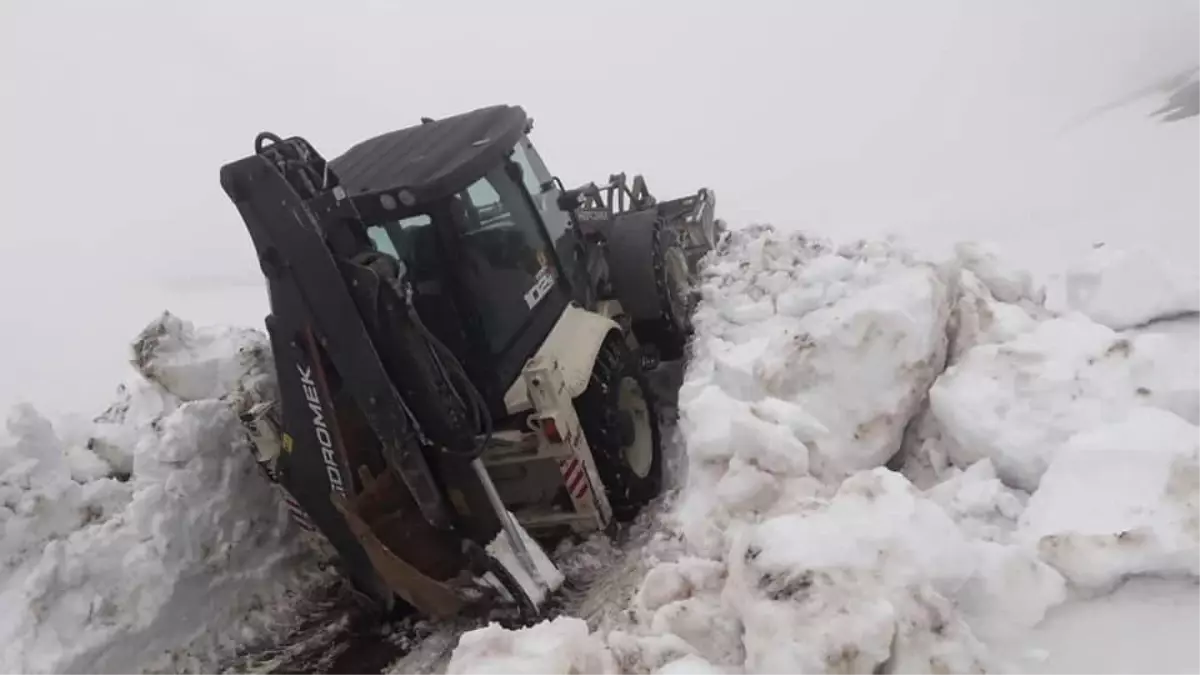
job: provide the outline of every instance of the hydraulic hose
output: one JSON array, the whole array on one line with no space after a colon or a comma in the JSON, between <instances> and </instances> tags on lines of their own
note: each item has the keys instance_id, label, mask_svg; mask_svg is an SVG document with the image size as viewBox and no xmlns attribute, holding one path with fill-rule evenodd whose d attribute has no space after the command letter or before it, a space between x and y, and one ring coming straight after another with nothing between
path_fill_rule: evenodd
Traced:
<instances>
[{"instance_id":1,"label":"hydraulic hose","mask_svg":"<svg viewBox=\"0 0 1200 675\"><path fill-rule=\"evenodd\" d=\"M494 423L485 401L456 356L423 322L415 306L412 287L406 278L407 271L404 263L372 251L357 257L355 261L370 269L382 283L386 283L404 299L408 315L422 337L429 346L437 369L462 407L468 412L471 425L480 437L479 442L468 451L461 451L440 439L443 452L469 462L478 459L489 444L494 432ZM383 260L388 268L386 277L372 262Z\"/></svg>"},{"instance_id":2,"label":"hydraulic hose","mask_svg":"<svg viewBox=\"0 0 1200 675\"><path fill-rule=\"evenodd\" d=\"M448 445L443 447L443 452L471 461L480 457L489 443L494 432L494 423L482 395L466 373L461 363L448 347L431 332L420 318L412 299L412 289L410 284L400 281L398 276L397 282L403 284L406 303L409 315L433 351L439 370L459 399L468 410L474 408L473 425L481 435L480 441L469 453L451 449ZM459 381L472 404L468 406L454 386L455 378Z\"/></svg>"}]
</instances>

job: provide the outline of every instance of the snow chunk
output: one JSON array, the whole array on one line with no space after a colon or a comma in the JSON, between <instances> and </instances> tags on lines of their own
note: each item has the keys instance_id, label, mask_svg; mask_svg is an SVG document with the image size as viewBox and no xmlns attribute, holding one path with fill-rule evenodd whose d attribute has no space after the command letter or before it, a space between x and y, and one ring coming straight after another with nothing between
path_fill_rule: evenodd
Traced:
<instances>
[{"instance_id":1,"label":"snow chunk","mask_svg":"<svg viewBox=\"0 0 1200 675\"><path fill-rule=\"evenodd\" d=\"M1073 436L1064 448L1056 454L1022 517L1019 537L1035 544L1043 558L1079 587L1107 590L1130 574L1200 574L1200 515L1198 451L1200 429L1171 413L1151 408L1135 408L1123 419Z\"/></svg>"},{"instance_id":2,"label":"snow chunk","mask_svg":"<svg viewBox=\"0 0 1200 675\"><path fill-rule=\"evenodd\" d=\"M1146 249L1122 250L1103 245L1094 248L1086 258L1069 269L1065 277L1066 307L1081 312L1100 323L1115 329L1134 327L1157 319L1200 312L1200 280L1194 270L1189 272L1175 267L1161 256Z\"/></svg>"},{"instance_id":3,"label":"snow chunk","mask_svg":"<svg viewBox=\"0 0 1200 675\"><path fill-rule=\"evenodd\" d=\"M954 306L952 334L953 338L948 363L953 364L960 360L967 351L976 345L1000 343L1011 340L1035 327L1037 323L1030 314L1020 306L997 300L987 286L971 270L960 270L957 282L957 298Z\"/></svg>"},{"instance_id":4,"label":"snow chunk","mask_svg":"<svg viewBox=\"0 0 1200 675\"><path fill-rule=\"evenodd\" d=\"M586 673L618 673L616 663L612 654L600 639L590 634L586 623L578 618L562 616L511 632L492 622L484 628L463 633L445 671L451 675L461 673L563 674Z\"/></svg>"},{"instance_id":5,"label":"snow chunk","mask_svg":"<svg viewBox=\"0 0 1200 675\"><path fill-rule=\"evenodd\" d=\"M971 538L989 541L1006 541L1010 533L1015 529L1017 520L1023 511L1028 497L1025 493L1008 488L1000 481L990 460L984 459L938 484L926 492L927 496L942 507Z\"/></svg>"},{"instance_id":6,"label":"snow chunk","mask_svg":"<svg viewBox=\"0 0 1200 675\"><path fill-rule=\"evenodd\" d=\"M730 585L726 591L742 615L748 672L870 672L895 659L918 671L979 672L984 654L947 599L973 574L971 549L951 520L936 505L920 497L902 476L881 468L848 478L828 505L817 513L784 515L764 522L749 533L736 556L731 556Z\"/></svg>"},{"instance_id":7,"label":"snow chunk","mask_svg":"<svg viewBox=\"0 0 1200 675\"><path fill-rule=\"evenodd\" d=\"M723 584L725 576L724 564L718 562L689 556L676 561L663 563L651 569L643 581L637 597L637 604L642 611L652 612L672 602L684 600L700 593L719 591Z\"/></svg>"},{"instance_id":8,"label":"snow chunk","mask_svg":"<svg viewBox=\"0 0 1200 675\"><path fill-rule=\"evenodd\" d=\"M1029 271L1013 266L1005 260L999 247L991 243L974 241L956 243L955 254L959 263L983 283L994 298L1005 303L1015 304L1026 301L1040 305L1045 302L1046 295L1044 289L1035 285L1032 275Z\"/></svg>"},{"instance_id":9,"label":"snow chunk","mask_svg":"<svg viewBox=\"0 0 1200 675\"><path fill-rule=\"evenodd\" d=\"M690 368L685 390L714 386L728 396L751 403L774 400L758 409L763 418L786 425L808 449L810 469L818 476L837 480L857 470L880 465L899 450L903 430L944 362L950 306L949 292L936 267L916 262L887 245L857 245L835 251L827 243L769 232L757 236L738 232L728 252L728 275L710 273L701 291L705 301L695 317L698 335L695 360L710 363ZM713 457L716 422L701 434L701 457ZM793 423L780 408L781 404L799 411ZM716 402L713 397L696 401L699 408ZM786 272L793 280L789 287L779 281Z\"/></svg>"},{"instance_id":10,"label":"snow chunk","mask_svg":"<svg viewBox=\"0 0 1200 675\"><path fill-rule=\"evenodd\" d=\"M1031 331L1005 343L981 345L970 350L938 379L930 391L930 408L949 443L944 446L954 464L964 467L989 457L1001 479L1008 485L1032 492L1055 454L1072 435L1123 416L1130 408L1146 405L1168 408L1190 419L1198 413L1189 409L1198 384L1182 380L1158 336L1123 336L1078 315L1044 321Z\"/></svg>"},{"instance_id":11,"label":"snow chunk","mask_svg":"<svg viewBox=\"0 0 1200 675\"><path fill-rule=\"evenodd\" d=\"M5 572L0 587L0 603L7 609L0 618L0 669L11 672L187 670L213 671L236 646L276 629L292 610L289 599L298 589L325 579L250 453L245 433L230 403L215 397L269 387L265 336L251 331L199 331L167 314L147 330L160 338L154 345L140 338L140 368L161 380L175 395L148 381L121 391L121 399L98 420L85 446L66 445L31 408L18 408L9 424L15 445L0 447L0 520L4 534L0 550Z\"/></svg>"},{"instance_id":12,"label":"snow chunk","mask_svg":"<svg viewBox=\"0 0 1200 675\"><path fill-rule=\"evenodd\" d=\"M250 375L262 376L269 346L259 331L244 328L212 327L198 327L166 312L142 331L133 344L133 364L142 375L184 402L227 397L239 386L246 386Z\"/></svg>"},{"instance_id":13,"label":"snow chunk","mask_svg":"<svg viewBox=\"0 0 1200 675\"><path fill-rule=\"evenodd\" d=\"M617 662L623 675L646 675L659 674L660 670L677 661L684 661L693 665L703 662L708 663L696 655L696 650L677 635L636 635L620 631L608 632L608 647L617 658Z\"/></svg>"}]
</instances>

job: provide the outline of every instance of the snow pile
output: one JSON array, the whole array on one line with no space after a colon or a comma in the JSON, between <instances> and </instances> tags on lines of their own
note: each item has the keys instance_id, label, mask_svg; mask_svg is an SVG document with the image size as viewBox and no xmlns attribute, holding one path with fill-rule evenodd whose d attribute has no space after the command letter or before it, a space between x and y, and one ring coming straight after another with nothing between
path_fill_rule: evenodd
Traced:
<instances>
[{"instance_id":1,"label":"snow pile","mask_svg":"<svg viewBox=\"0 0 1200 675\"><path fill-rule=\"evenodd\" d=\"M1194 270L1188 272L1178 268L1162 256L1142 248L1123 250L1103 245L1095 246L1086 258L1067 271L1064 284L1066 308L1077 311L1110 328L1123 329L1141 325L1157 319L1200 312L1200 279Z\"/></svg>"},{"instance_id":2,"label":"snow pile","mask_svg":"<svg viewBox=\"0 0 1200 675\"><path fill-rule=\"evenodd\" d=\"M981 297L993 302L989 284L1009 288L1017 299L1038 294L997 264L999 259L968 250L954 264L934 267L887 243L839 247L765 228L733 232L726 252L707 267L693 356L680 397L681 423L689 459L687 483L669 523L683 535L686 551L677 559L660 562L649 571L631 609L633 622L602 637L621 672L869 672L873 671L976 672L999 665L981 637L1004 636L1030 627L1066 595L1063 577L1013 538L1026 496L1003 485L987 460L954 476L935 491L922 492L904 476L881 466L900 451L906 425L920 412L928 390L943 367L949 350L948 328L965 317L953 300L963 278L974 279ZM489 672L527 647L494 638L488 651L469 633L455 657L459 669ZM974 308L978 338L994 331ZM593 646L602 634L585 636Z\"/></svg>"},{"instance_id":3,"label":"snow pile","mask_svg":"<svg viewBox=\"0 0 1200 675\"><path fill-rule=\"evenodd\" d=\"M566 620L553 634L509 633L495 626L467 635L454 657L456 672L487 672L522 667L545 672L578 672L583 654L596 665L611 655L619 672L976 672L1023 667L1029 631L1072 595L1105 592L1130 574L1200 575L1197 445L1197 372L1180 366L1167 335L1117 332L1076 312L1057 316L1045 308L1046 292L987 245L965 244L940 263L922 262L891 244L831 245L763 227L732 232L725 251L707 266L696 336L679 404L688 458L687 483L664 524L682 537L682 549L674 559L653 561L623 625L592 633ZM561 654L558 661L526 659L540 650Z\"/></svg>"},{"instance_id":4,"label":"snow pile","mask_svg":"<svg viewBox=\"0 0 1200 675\"><path fill-rule=\"evenodd\" d=\"M122 397L94 426L92 438L83 446L64 444L46 420L29 407L17 408L8 423L13 442L0 447L0 602L5 608L0 624L3 647L0 668L7 672L83 671L214 670L231 648L273 629L295 591L321 574L252 458L231 402L235 396L269 396L272 385L264 335L248 330L201 330L166 314L146 329L135 345L135 363L149 378L122 388Z\"/></svg>"},{"instance_id":5,"label":"snow pile","mask_svg":"<svg viewBox=\"0 0 1200 675\"><path fill-rule=\"evenodd\" d=\"M647 672L686 654L718 667L754 673L872 673L886 664L891 673L977 673L997 664L983 637L1001 639L1033 625L1066 594L1062 577L1012 538L1025 500L1002 484L987 461L926 493L883 464L899 452L905 427L916 415L947 356L949 327L973 319L975 341L1000 339L1012 326L989 288L1003 288L1013 300L1037 302L1031 283L1003 268L996 256L967 248L942 268L919 262L891 245L859 245L834 249L824 243L767 232L737 233L726 256L710 265L702 310L697 312L697 345L679 401L691 465L677 517L694 558L650 572L636 609L641 619L630 634L613 634L609 643L625 663L639 657ZM960 286L983 302L966 307L954 301ZM810 297L802 309L784 298Z\"/></svg>"}]
</instances>

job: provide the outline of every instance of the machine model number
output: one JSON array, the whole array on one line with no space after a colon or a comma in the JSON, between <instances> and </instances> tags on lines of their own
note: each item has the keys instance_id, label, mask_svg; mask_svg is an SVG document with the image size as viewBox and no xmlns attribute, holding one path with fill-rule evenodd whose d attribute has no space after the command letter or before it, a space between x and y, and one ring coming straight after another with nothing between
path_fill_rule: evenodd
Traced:
<instances>
[{"instance_id":1,"label":"machine model number","mask_svg":"<svg viewBox=\"0 0 1200 675\"><path fill-rule=\"evenodd\" d=\"M524 297L528 307L532 309L547 295L554 285L554 276L551 270L548 266L543 266L539 271L534 285L527 292Z\"/></svg>"}]
</instances>

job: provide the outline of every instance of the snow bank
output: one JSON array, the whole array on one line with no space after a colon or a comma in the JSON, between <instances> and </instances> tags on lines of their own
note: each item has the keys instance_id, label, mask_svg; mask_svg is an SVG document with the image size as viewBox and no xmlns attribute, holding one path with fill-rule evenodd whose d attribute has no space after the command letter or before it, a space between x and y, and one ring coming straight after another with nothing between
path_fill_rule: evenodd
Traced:
<instances>
[{"instance_id":1,"label":"snow bank","mask_svg":"<svg viewBox=\"0 0 1200 675\"><path fill-rule=\"evenodd\" d=\"M1200 312L1200 279L1194 269L1189 271L1181 269L1162 256L1141 248L1126 250L1100 245L1091 250L1090 254L1067 271L1064 282L1065 308L1083 313L1097 322L1114 329L1124 329L1144 324L1157 319Z\"/></svg>"},{"instance_id":2,"label":"snow bank","mask_svg":"<svg viewBox=\"0 0 1200 675\"><path fill-rule=\"evenodd\" d=\"M980 300L996 303L990 287L1008 288L1019 301L1037 302L1038 292L979 251L961 250L959 263L941 267L920 262L887 243L839 247L766 228L733 232L726 252L706 268L693 355L680 395L681 428L689 457L686 485L667 523L683 535L683 555L652 566L633 603L631 624L605 634L577 631L570 641L605 645L621 672L978 672L1001 665L984 640L1016 633L1037 623L1067 593L1064 577L1014 537L1028 496L1004 485L986 458L963 471L949 467L950 480L924 492L904 476L881 466L900 450L905 428L917 413L948 355L948 329L969 315L953 302L963 276L976 285ZM992 318L972 305L976 342L1007 339L1033 323ZM474 648L479 638L468 633L455 656L461 668L487 672L502 668ZM500 628L485 629L498 642Z\"/></svg>"},{"instance_id":3,"label":"snow bank","mask_svg":"<svg viewBox=\"0 0 1200 675\"><path fill-rule=\"evenodd\" d=\"M135 364L148 378L122 388L120 400L96 422L86 446L64 444L48 422L27 406L14 410L7 427L15 442L0 448L0 605L1 669L7 672L189 670L213 671L233 647L268 632L289 609L289 597L321 574L252 458L231 403L233 396L265 396L272 386L265 337L254 331L197 329L169 314L152 323L135 344Z\"/></svg>"},{"instance_id":4,"label":"snow bank","mask_svg":"<svg viewBox=\"0 0 1200 675\"><path fill-rule=\"evenodd\" d=\"M459 671L490 672L518 667L547 672L577 672L584 659L629 673L706 672L978 672L1021 667L1029 631L1074 594L1105 591L1131 574L1198 576L1198 379L1193 359L1181 363L1169 335L1132 331L1123 335L1076 312L1057 316L1046 309L1044 291L991 247L964 243L947 261L921 262L889 243L839 247L762 227L735 231L705 272L693 351L679 399L680 425L688 456L687 481L665 523L683 543L674 559L653 560L623 624L590 634L580 622L539 633L509 633L495 626L466 636L455 657ZM524 659L553 650L558 661Z\"/></svg>"},{"instance_id":5,"label":"snow bank","mask_svg":"<svg viewBox=\"0 0 1200 675\"><path fill-rule=\"evenodd\" d=\"M1033 625L1065 592L1061 576L1011 539L1024 502L997 479L986 461L927 495L905 477L880 466L899 451L902 435L946 359L948 325L965 315L952 303L957 274L978 281L980 298L992 296L988 285L967 266L997 259L976 256L939 269L883 244L833 248L818 242L766 232L736 233L725 256L710 264L702 308L697 311L697 349L679 400L690 465L677 519L694 558L654 568L645 581L636 608L638 626L607 641L623 663L637 662L648 672L682 658L751 673L873 673L886 662L891 673L977 673L995 662L980 635L1007 635ZM1022 300L1038 293L994 265L984 276ZM998 329L989 318L978 339Z\"/></svg>"}]
</instances>

